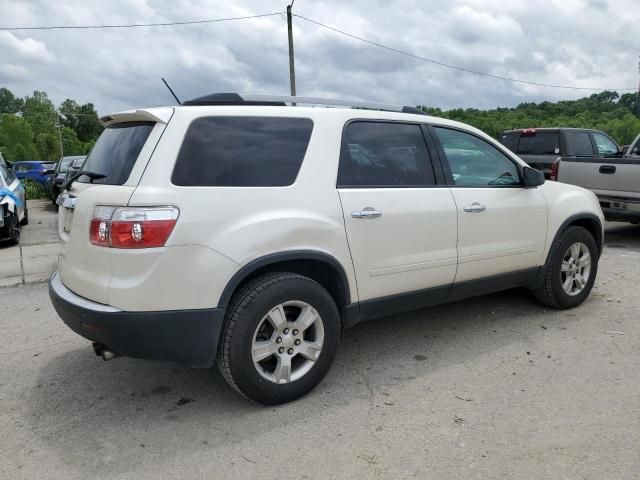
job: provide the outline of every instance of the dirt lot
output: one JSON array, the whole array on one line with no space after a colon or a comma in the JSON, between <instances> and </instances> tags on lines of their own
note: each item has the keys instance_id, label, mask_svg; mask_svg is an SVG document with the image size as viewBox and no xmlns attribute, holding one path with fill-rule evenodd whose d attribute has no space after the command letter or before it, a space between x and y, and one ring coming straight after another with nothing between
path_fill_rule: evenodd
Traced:
<instances>
[{"instance_id":1,"label":"dirt lot","mask_svg":"<svg viewBox=\"0 0 640 480\"><path fill-rule=\"evenodd\" d=\"M346 333L335 366L320 387L299 402L269 409L245 401L225 385L217 370L194 370L170 364L121 359L106 363L94 356L89 344L62 325L49 303L45 283L0 288L0 365L0 478L12 479L283 478L311 478L624 479L640 478L640 295L640 228L631 226L610 227L595 290L584 305L571 311L549 311L535 304L526 292L511 291L360 325Z\"/></svg>"}]
</instances>

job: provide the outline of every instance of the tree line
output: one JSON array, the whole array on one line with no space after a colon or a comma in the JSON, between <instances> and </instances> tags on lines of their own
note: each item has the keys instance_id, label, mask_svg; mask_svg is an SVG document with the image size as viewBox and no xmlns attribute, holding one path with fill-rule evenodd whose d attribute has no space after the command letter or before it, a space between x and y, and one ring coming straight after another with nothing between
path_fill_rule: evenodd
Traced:
<instances>
[{"instance_id":1,"label":"tree line","mask_svg":"<svg viewBox=\"0 0 640 480\"><path fill-rule=\"evenodd\" d=\"M57 109L44 91L34 91L32 96L17 97L8 89L0 87L0 151L8 161L35 160L58 161L63 153L66 156L88 154L103 129L93 104L89 103L81 105L71 99L65 99Z\"/></svg>"},{"instance_id":2,"label":"tree line","mask_svg":"<svg viewBox=\"0 0 640 480\"><path fill-rule=\"evenodd\" d=\"M635 110L636 94L628 93L621 95L611 91L603 91L581 99L567 101L532 103L533 102L522 103L513 108L498 108L489 110L469 109L455 109L444 111L438 108L423 106L418 107L430 115L441 117L463 122L479 128L495 138L502 132L509 129L541 127L565 127L590 128L604 131L614 138L621 145L629 144L640 131L640 118L633 113Z\"/></svg>"},{"instance_id":3,"label":"tree line","mask_svg":"<svg viewBox=\"0 0 640 480\"><path fill-rule=\"evenodd\" d=\"M57 109L44 91L36 91L30 96L19 98L6 88L0 88L0 150L8 161L31 160L44 160L57 161L61 155L61 146L65 155L80 155L88 153L103 129L93 104L89 103L82 105L71 99L65 99ZM459 121L472 125L495 137L505 130L532 127L566 127L591 128L605 131L620 144L629 144L640 131L640 118L634 114L636 95L631 93L620 95L616 92L604 91L581 99L554 102L522 103L513 108L501 108L482 110L472 108L445 110L435 107L417 106L430 115Z\"/></svg>"}]
</instances>

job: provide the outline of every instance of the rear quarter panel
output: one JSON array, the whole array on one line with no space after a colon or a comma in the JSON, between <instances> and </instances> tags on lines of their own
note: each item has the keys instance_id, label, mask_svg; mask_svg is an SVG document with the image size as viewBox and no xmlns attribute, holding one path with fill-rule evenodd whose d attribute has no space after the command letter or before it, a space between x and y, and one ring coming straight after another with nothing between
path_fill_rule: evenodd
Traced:
<instances>
[{"instance_id":1,"label":"rear quarter panel","mask_svg":"<svg viewBox=\"0 0 640 480\"><path fill-rule=\"evenodd\" d=\"M181 215L165 249L176 252L173 269L167 267L163 277L170 286L171 298L180 303L197 302L188 308L216 306L226 284L241 267L261 257L290 250L310 250L330 254L345 268L353 301L357 298L357 290L345 233L342 211L336 187L336 179L343 121L332 112L321 109L294 108L275 115L264 109L215 107L208 109L199 107L177 109L130 202L132 206L155 205L161 203L178 207ZM186 129L194 118L209 116L279 116L312 118L314 125L306 155L294 184L286 187L182 187L171 184L171 177ZM137 291L150 291L153 280L150 271L161 266L149 264L138 272ZM122 288L120 304L129 303L128 293L134 290ZM114 280L118 268L128 268L123 257L122 266L114 255Z\"/></svg>"}]
</instances>

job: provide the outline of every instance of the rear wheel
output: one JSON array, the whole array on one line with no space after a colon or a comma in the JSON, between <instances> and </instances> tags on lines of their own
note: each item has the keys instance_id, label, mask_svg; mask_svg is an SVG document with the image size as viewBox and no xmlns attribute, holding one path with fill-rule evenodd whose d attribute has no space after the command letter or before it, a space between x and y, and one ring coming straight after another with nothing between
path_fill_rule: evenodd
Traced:
<instances>
[{"instance_id":1,"label":"rear wheel","mask_svg":"<svg viewBox=\"0 0 640 480\"><path fill-rule=\"evenodd\" d=\"M574 226L567 229L552 248L550 260L546 271L543 285L534 291L536 298L545 305L563 309L575 307L583 302L589 294L593 286L597 272L598 250L594 239L590 232L581 227Z\"/></svg>"},{"instance_id":2,"label":"rear wheel","mask_svg":"<svg viewBox=\"0 0 640 480\"><path fill-rule=\"evenodd\" d=\"M247 398L263 404L278 404L295 400L312 390L325 376L334 360L340 335L340 320L337 307L327 290L315 281L301 275L288 273L275 273L262 276L250 282L235 295L230 304L222 334L218 357L218 365L227 382Z\"/></svg>"}]
</instances>

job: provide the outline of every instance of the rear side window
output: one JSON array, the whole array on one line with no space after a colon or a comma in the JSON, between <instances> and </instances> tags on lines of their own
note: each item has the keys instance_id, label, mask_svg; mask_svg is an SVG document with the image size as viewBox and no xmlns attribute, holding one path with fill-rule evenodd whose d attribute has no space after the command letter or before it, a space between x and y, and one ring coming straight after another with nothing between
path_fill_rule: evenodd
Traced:
<instances>
[{"instance_id":1,"label":"rear side window","mask_svg":"<svg viewBox=\"0 0 640 480\"><path fill-rule=\"evenodd\" d=\"M523 132L520 138L517 151L518 154L549 155L556 155L560 153L559 131L553 132L540 131L536 132Z\"/></svg>"},{"instance_id":2,"label":"rear side window","mask_svg":"<svg viewBox=\"0 0 640 480\"><path fill-rule=\"evenodd\" d=\"M567 155L570 156L587 157L594 156L593 146L592 145L590 136L588 132L572 131L567 131L565 135L567 146Z\"/></svg>"},{"instance_id":3,"label":"rear side window","mask_svg":"<svg viewBox=\"0 0 640 480\"><path fill-rule=\"evenodd\" d=\"M434 174L430 163L424 138L419 125L409 124L359 121L348 124L345 128L337 183L339 187L387 187L430 186L435 184Z\"/></svg>"},{"instance_id":4,"label":"rear side window","mask_svg":"<svg viewBox=\"0 0 640 480\"><path fill-rule=\"evenodd\" d=\"M520 136L520 132L513 132L509 133L505 133L501 135L499 139L500 143L506 147L513 152L516 153L518 145L518 141Z\"/></svg>"},{"instance_id":5,"label":"rear side window","mask_svg":"<svg viewBox=\"0 0 640 480\"><path fill-rule=\"evenodd\" d=\"M313 128L312 120L304 118L262 117L219 117L201 117L193 121L187 131L173 171L172 182L179 186L265 186L287 186L294 183L305 155Z\"/></svg>"},{"instance_id":6,"label":"rear side window","mask_svg":"<svg viewBox=\"0 0 640 480\"><path fill-rule=\"evenodd\" d=\"M125 183L129 176L137 158L152 130L155 125L155 122L126 122L108 126L99 137L84 164L82 170L105 175L105 178L95 179L93 183L113 185L121 185ZM79 177L78 182L89 182L88 177Z\"/></svg>"}]
</instances>

